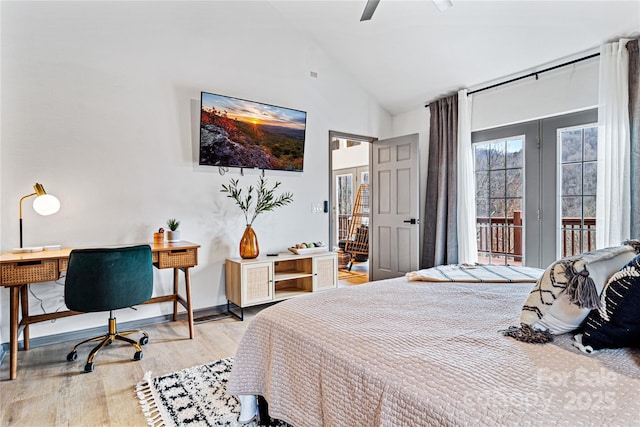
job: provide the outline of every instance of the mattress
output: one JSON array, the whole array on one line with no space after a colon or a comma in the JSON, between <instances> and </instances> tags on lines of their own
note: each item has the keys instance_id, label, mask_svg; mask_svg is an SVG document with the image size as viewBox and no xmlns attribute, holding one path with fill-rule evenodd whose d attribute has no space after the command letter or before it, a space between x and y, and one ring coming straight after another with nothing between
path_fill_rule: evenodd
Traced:
<instances>
[{"instance_id":1,"label":"mattress","mask_svg":"<svg viewBox=\"0 0 640 427\"><path fill-rule=\"evenodd\" d=\"M571 345L571 334L559 336L551 343L545 345L524 343L503 336L499 330L519 324L520 310L533 284L527 283L450 283L410 282L403 277L314 294L285 301L262 311L253 319L239 345L227 391L235 395L263 395L268 402L270 415L298 427L339 426L524 425L640 425L640 351L628 349L607 350L591 355L583 354Z\"/></svg>"}]
</instances>

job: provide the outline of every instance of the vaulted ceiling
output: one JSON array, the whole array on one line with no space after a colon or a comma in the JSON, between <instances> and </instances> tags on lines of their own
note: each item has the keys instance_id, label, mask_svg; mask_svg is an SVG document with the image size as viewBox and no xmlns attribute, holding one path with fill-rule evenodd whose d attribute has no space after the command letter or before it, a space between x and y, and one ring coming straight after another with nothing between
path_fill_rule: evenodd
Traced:
<instances>
[{"instance_id":1,"label":"vaulted ceiling","mask_svg":"<svg viewBox=\"0 0 640 427\"><path fill-rule=\"evenodd\" d=\"M453 6L441 13L431 0L381 0L371 20L360 23L366 0L316 1L274 1L270 3L290 24L311 37L347 71L353 75L382 106L394 115L419 108L427 102L460 89L476 87L598 51L601 44L626 36L640 36L640 1L588 1L453 0Z\"/></svg>"}]
</instances>

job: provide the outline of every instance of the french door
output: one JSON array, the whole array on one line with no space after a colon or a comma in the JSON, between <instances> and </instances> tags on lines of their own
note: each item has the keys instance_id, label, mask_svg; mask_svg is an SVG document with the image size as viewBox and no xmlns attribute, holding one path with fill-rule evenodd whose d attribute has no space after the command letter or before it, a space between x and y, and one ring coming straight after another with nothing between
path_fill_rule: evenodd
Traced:
<instances>
[{"instance_id":1,"label":"french door","mask_svg":"<svg viewBox=\"0 0 640 427\"><path fill-rule=\"evenodd\" d=\"M545 267L559 258L595 249L595 225L597 129L597 109L544 119L472 133L476 183L476 217L479 262L495 264L509 264Z\"/></svg>"}]
</instances>

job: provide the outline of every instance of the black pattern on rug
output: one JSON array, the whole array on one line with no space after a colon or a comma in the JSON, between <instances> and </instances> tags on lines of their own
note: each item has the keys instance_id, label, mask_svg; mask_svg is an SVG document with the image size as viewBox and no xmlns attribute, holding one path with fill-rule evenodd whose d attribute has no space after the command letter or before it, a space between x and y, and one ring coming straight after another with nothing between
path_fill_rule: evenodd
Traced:
<instances>
[{"instance_id":1,"label":"black pattern on rug","mask_svg":"<svg viewBox=\"0 0 640 427\"><path fill-rule=\"evenodd\" d=\"M238 419L240 411L240 403L236 396L226 394L226 386L230 375L233 362L232 357L207 364L186 369L154 378L149 371L143 380L135 387L144 414L150 426L156 427L191 426L239 426ZM257 421L242 425L248 427L258 427ZM289 425L280 421L275 425L285 427Z\"/></svg>"}]
</instances>

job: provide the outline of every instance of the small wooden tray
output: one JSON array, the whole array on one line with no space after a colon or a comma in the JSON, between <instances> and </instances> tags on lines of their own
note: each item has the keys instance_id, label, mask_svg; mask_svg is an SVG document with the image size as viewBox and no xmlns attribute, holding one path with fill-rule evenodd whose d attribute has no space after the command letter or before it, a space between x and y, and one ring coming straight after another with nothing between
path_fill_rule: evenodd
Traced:
<instances>
[{"instance_id":1,"label":"small wooden tray","mask_svg":"<svg viewBox=\"0 0 640 427\"><path fill-rule=\"evenodd\" d=\"M290 247L287 249L293 253L301 255L307 254L324 252L328 252L328 247L324 247L302 248L299 249L294 247Z\"/></svg>"}]
</instances>

